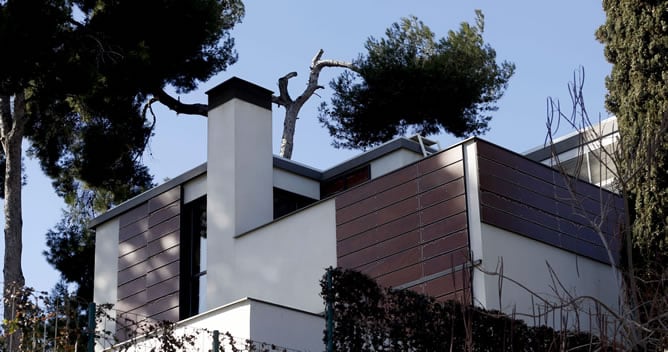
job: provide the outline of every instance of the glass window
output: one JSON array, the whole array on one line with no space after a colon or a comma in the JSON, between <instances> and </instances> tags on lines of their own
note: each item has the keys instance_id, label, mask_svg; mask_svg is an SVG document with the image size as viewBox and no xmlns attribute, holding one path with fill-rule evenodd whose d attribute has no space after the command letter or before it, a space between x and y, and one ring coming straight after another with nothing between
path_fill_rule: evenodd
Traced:
<instances>
[{"instance_id":1,"label":"glass window","mask_svg":"<svg viewBox=\"0 0 668 352\"><path fill-rule=\"evenodd\" d=\"M181 232L181 265L180 288L180 319L184 319L190 317L199 313L206 309L206 275L207 233L206 204L206 197L202 197L183 205Z\"/></svg>"}]
</instances>

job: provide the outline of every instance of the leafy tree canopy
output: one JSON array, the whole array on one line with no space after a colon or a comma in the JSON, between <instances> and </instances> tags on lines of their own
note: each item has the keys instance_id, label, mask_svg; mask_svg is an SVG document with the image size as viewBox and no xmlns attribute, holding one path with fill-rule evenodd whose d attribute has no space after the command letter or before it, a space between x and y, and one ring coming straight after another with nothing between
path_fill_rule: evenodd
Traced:
<instances>
[{"instance_id":1,"label":"leafy tree canopy","mask_svg":"<svg viewBox=\"0 0 668 352\"><path fill-rule=\"evenodd\" d=\"M0 137L3 190L5 212L3 282L5 299L25 284L21 266L22 242L21 186L22 174L21 162L23 141L29 141L28 153L38 159L43 170L51 178L58 193L70 201L77 196L80 183L90 190L104 190L122 198L136 191L135 187L150 179L140 160L155 123L146 116L152 102L158 101L179 113L206 115L207 109L203 104L184 104L165 93L169 86L178 93L191 91L202 81L223 70L237 59L229 31L244 15L242 0L194 0L184 1L160 0L0 0ZM14 313L9 305L4 306L4 317L9 320Z\"/></svg>"},{"instance_id":2,"label":"leafy tree canopy","mask_svg":"<svg viewBox=\"0 0 668 352\"><path fill-rule=\"evenodd\" d=\"M319 118L335 139L334 146L349 148L367 148L411 131L427 135L435 134L442 130L458 137L486 133L491 116L490 112L497 110L495 103L502 96L515 69L514 64L508 62L496 63L496 51L483 41L484 17L478 10L476 26L463 22L458 31L450 31L447 37L436 40L435 35L430 29L415 17L404 18L387 29L384 38L378 39L370 37L365 44L367 53L354 60L354 73L347 70L329 84L335 92L330 105L321 104Z\"/></svg>"},{"instance_id":3,"label":"leafy tree canopy","mask_svg":"<svg viewBox=\"0 0 668 352\"><path fill-rule=\"evenodd\" d=\"M28 153L38 159L47 175L54 179L54 184L61 195L75 194L77 180L84 180L89 187L98 187L127 195L129 191L120 192L120 188L139 183L147 174L138 161L151 134L153 121L147 118L144 104L151 99L168 100L165 90L170 85L179 93L193 90L202 81L223 70L237 59L229 31L243 17L244 9L240 0L205 0L183 1L159 0L132 1L72 0L0 0L0 46L4 54L0 56L0 96L14 96L18 93L25 94L25 109L26 117L25 136L32 142Z\"/></svg>"}]
</instances>

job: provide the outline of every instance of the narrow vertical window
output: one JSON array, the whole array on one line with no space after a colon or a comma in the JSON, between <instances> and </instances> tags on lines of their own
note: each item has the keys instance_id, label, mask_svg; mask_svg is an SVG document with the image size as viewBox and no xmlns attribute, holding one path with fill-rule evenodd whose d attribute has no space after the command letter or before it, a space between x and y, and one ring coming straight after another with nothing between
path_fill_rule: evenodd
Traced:
<instances>
[{"instance_id":1,"label":"narrow vertical window","mask_svg":"<svg viewBox=\"0 0 668 352\"><path fill-rule=\"evenodd\" d=\"M180 319L184 319L195 315L206 309L206 268L207 240L206 197L201 197L191 202L184 204L181 232L181 266L180 289Z\"/></svg>"}]
</instances>

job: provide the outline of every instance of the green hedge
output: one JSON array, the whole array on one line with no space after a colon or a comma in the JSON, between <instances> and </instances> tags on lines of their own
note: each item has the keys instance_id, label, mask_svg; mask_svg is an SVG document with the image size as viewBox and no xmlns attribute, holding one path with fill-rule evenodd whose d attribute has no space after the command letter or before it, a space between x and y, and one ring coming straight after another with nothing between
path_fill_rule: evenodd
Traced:
<instances>
[{"instance_id":1,"label":"green hedge","mask_svg":"<svg viewBox=\"0 0 668 352\"><path fill-rule=\"evenodd\" d=\"M589 351L594 350L613 351L601 345L597 338L591 334L566 331L558 331L546 326L529 327L521 320L513 319L498 311L490 311L468 305L463 305L455 301L438 302L433 298L407 290L394 290L379 287L374 280L358 272L338 268L330 269L332 290L328 289L327 276L321 281L322 295L328 305L327 315L333 314L332 346L334 351L556 351ZM326 328L324 340L328 343L328 332Z\"/></svg>"}]
</instances>

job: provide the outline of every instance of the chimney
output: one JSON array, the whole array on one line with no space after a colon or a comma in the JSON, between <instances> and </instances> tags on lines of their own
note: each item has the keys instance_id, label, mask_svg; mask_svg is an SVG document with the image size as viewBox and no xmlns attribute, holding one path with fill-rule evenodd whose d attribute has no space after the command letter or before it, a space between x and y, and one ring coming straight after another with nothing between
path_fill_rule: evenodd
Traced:
<instances>
[{"instance_id":1,"label":"chimney","mask_svg":"<svg viewBox=\"0 0 668 352\"><path fill-rule=\"evenodd\" d=\"M207 148L207 253L207 307L214 307L229 300L230 271L234 264L234 254L235 236L273 220L273 175L271 91L241 79L233 77L207 92L209 102Z\"/></svg>"}]
</instances>

